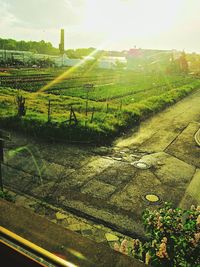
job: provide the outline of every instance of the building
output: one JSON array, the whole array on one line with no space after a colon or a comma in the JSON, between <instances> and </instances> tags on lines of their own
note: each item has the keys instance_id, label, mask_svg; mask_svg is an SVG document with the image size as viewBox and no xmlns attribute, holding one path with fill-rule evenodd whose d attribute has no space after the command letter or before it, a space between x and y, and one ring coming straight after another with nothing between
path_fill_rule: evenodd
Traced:
<instances>
[{"instance_id":1,"label":"building","mask_svg":"<svg viewBox=\"0 0 200 267\"><path fill-rule=\"evenodd\" d=\"M125 67L126 67L127 61L125 57L112 57L108 56L106 57L102 57L102 58L98 60L98 65L96 65L100 68L105 69L113 69L117 68L120 64Z\"/></svg>"},{"instance_id":2,"label":"building","mask_svg":"<svg viewBox=\"0 0 200 267\"><path fill-rule=\"evenodd\" d=\"M0 62L10 62L8 63L16 62L20 62L25 64L26 63L32 59L34 55L32 52L24 51L8 50L0 50Z\"/></svg>"},{"instance_id":3,"label":"building","mask_svg":"<svg viewBox=\"0 0 200 267\"><path fill-rule=\"evenodd\" d=\"M129 69L141 71L146 70L144 69L149 70L158 69L158 67L161 69L166 67L166 65L169 61L170 60L172 51L170 50L159 50L149 49L133 48L128 51L126 56L127 62L127 68Z\"/></svg>"},{"instance_id":4,"label":"building","mask_svg":"<svg viewBox=\"0 0 200 267\"><path fill-rule=\"evenodd\" d=\"M66 54L64 54L62 55L54 58L54 62L56 67L72 66L74 66L81 63L82 59L74 59L68 58Z\"/></svg>"}]
</instances>

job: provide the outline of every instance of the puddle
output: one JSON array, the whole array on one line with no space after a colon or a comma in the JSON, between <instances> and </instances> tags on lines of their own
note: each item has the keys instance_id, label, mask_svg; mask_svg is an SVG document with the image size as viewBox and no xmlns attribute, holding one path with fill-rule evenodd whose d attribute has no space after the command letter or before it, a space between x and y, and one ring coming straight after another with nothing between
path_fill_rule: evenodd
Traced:
<instances>
[{"instance_id":1,"label":"puddle","mask_svg":"<svg viewBox=\"0 0 200 267\"><path fill-rule=\"evenodd\" d=\"M145 170L150 168L152 166L146 163L147 162L140 161L136 161L134 162L133 162L130 164L139 169Z\"/></svg>"}]
</instances>

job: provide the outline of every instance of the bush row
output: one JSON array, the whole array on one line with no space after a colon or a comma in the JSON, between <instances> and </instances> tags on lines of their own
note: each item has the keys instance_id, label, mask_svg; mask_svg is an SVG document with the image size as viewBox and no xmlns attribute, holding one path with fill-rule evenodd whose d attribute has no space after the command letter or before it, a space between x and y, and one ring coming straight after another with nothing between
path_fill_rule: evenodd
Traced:
<instances>
[{"instance_id":1,"label":"bush row","mask_svg":"<svg viewBox=\"0 0 200 267\"><path fill-rule=\"evenodd\" d=\"M200 81L197 80L192 83L166 92L158 96L153 96L146 99L135 104L130 104L124 107L122 111L117 112L113 115L106 114L107 120L102 119L102 122L98 121L93 123L88 122L84 126L84 123L80 123L76 125L67 125L66 123L58 122L47 122L36 116L37 117L26 116L22 118L13 115L7 116L2 116L0 119L1 126L7 128L17 130L37 137L41 137L50 140L54 139L66 142L80 142L100 144L110 144L113 139L128 129L133 127L143 120L169 106L175 103L196 89L200 87ZM97 111L96 116L100 116Z\"/></svg>"}]
</instances>

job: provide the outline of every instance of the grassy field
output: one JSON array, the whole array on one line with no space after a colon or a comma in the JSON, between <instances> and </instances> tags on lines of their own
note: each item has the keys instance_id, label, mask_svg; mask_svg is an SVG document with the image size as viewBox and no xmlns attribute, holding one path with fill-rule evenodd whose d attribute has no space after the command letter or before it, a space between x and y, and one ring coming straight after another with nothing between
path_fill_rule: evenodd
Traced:
<instances>
[{"instance_id":1,"label":"grassy field","mask_svg":"<svg viewBox=\"0 0 200 267\"><path fill-rule=\"evenodd\" d=\"M67 141L74 141L100 143L108 143L116 136L120 134L128 128L133 126L152 114L174 103L200 86L200 81L189 76L175 75L167 75L164 73L138 73L130 71L115 70L95 70L84 72L83 70L79 70L70 75L66 75L63 80L48 88L48 90L43 92L37 92L42 88L53 81L64 70L41 70L41 72L35 71L25 70L23 71L12 71L5 79L1 79L0 96L0 123L5 127L17 129L39 136L47 138L55 138ZM17 106L15 102L15 98L17 94L23 95L26 100L26 115L22 118L17 117ZM69 124L70 109L72 106L78 121L77 126L73 122ZM51 119L48 123L48 103L51 99ZM94 88L87 91L83 84L94 83Z\"/></svg>"}]
</instances>

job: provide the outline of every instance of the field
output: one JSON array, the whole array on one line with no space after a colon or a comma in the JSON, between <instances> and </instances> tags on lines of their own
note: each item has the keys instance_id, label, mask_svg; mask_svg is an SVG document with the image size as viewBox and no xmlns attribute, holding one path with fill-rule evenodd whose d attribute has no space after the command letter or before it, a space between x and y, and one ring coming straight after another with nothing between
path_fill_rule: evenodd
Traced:
<instances>
[{"instance_id":1,"label":"field","mask_svg":"<svg viewBox=\"0 0 200 267\"><path fill-rule=\"evenodd\" d=\"M137 124L142 120L154 113L174 103L200 86L200 81L197 79L188 75L168 75L163 72L156 72L144 73L125 70L90 70L80 69L70 72L70 69L66 70L61 69L57 70L48 69L38 70L25 70L13 70L3 75L1 72L0 81L0 123L5 127L21 130L41 137L50 138L61 139L65 141L78 142L109 143L116 136L123 133L127 129ZM17 107L15 99L17 95L22 95L26 100L26 115L21 118L17 115ZM84 84L93 84L93 88L87 88ZM77 121L74 121L74 113ZM57 79L61 74L62 78ZM72 116L70 120L70 112Z\"/></svg>"}]
</instances>

